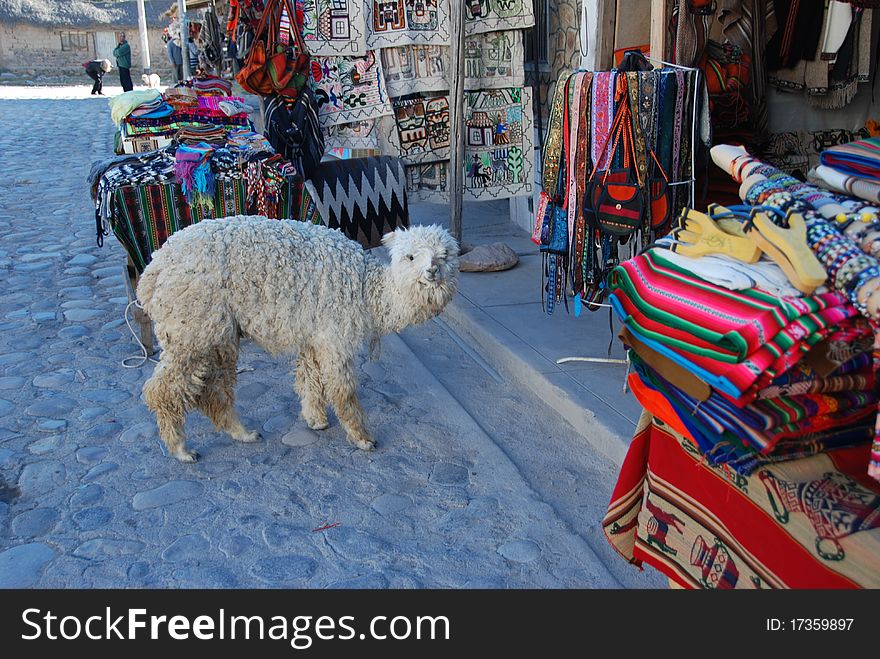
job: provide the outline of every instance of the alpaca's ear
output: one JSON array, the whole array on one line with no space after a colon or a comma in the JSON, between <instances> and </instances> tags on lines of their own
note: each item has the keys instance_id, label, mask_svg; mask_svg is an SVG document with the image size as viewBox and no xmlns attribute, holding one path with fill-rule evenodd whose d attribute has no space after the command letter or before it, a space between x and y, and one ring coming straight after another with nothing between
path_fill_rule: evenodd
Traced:
<instances>
[{"instance_id":1,"label":"alpaca's ear","mask_svg":"<svg viewBox=\"0 0 880 659\"><path fill-rule=\"evenodd\" d=\"M390 232L386 234L382 237L382 244L386 247L390 247L395 240L397 236L397 232L396 231Z\"/></svg>"}]
</instances>

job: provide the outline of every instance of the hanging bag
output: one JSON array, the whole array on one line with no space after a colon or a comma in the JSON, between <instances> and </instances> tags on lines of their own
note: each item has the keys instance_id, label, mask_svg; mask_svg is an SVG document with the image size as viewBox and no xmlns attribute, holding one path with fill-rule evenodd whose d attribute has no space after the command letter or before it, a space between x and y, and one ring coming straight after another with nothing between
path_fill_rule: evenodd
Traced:
<instances>
[{"instance_id":1,"label":"hanging bag","mask_svg":"<svg viewBox=\"0 0 880 659\"><path fill-rule=\"evenodd\" d=\"M301 37L299 28L296 21L296 14L289 0L281 0L277 20L273 20L271 25L274 29L274 39L270 39L272 51L268 56L267 69L275 92L290 99L295 99L308 80L311 59Z\"/></svg>"},{"instance_id":2,"label":"hanging bag","mask_svg":"<svg viewBox=\"0 0 880 659\"><path fill-rule=\"evenodd\" d=\"M276 5L275 0L267 0L261 19L254 33L254 42L250 48L244 66L236 76L236 79L245 90L256 95L267 96L274 92L272 80L267 69L267 40L268 36L267 21L273 16Z\"/></svg>"},{"instance_id":3,"label":"hanging bag","mask_svg":"<svg viewBox=\"0 0 880 659\"><path fill-rule=\"evenodd\" d=\"M623 150L622 157L624 168L615 170L607 169L597 178L598 169L594 169L590 177L591 188L589 194L585 195L585 212L591 212L594 218L594 224L601 232L625 239L643 227L645 212L645 196L640 175L634 163L634 149L630 108L628 102L627 80L625 76L618 76L616 80L616 93L617 109L611 129L601 150L603 154L613 135L613 142L608 162L612 164L619 145ZM632 180L634 170L636 181Z\"/></svg>"},{"instance_id":4,"label":"hanging bag","mask_svg":"<svg viewBox=\"0 0 880 659\"><path fill-rule=\"evenodd\" d=\"M653 162L662 177L653 176L649 181L650 207L650 229L657 234L664 233L670 222L672 214L671 192L669 188L669 180L652 149L650 153Z\"/></svg>"}]
</instances>

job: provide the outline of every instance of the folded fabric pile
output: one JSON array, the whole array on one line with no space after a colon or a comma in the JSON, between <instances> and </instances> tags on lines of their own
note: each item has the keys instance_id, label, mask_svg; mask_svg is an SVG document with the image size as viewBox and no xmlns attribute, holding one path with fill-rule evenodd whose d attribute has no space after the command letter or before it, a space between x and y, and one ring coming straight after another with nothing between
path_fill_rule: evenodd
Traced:
<instances>
[{"instance_id":1,"label":"folded fabric pile","mask_svg":"<svg viewBox=\"0 0 880 659\"><path fill-rule=\"evenodd\" d=\"M816 176L833 189L875 203L880 203L880 137L872 137L829 148L820 155L820 166L815 169Z\"/></svg>"},{"instance_id":2,"label":"folded fabric pile","mask_svg":"<svg viewBox=\"0 0 880 659\"><path fill-rule=\"evenodd\" d=\"M207 95L222 96L231 96L232 87L230 82L219 77L211 75L206 75L201 77L185 81L179 82L176 87L188 87L193 89L197 92L199 96Z\"/></svg>"},{"instance_id":3,"label":"folded fabric pile","mask_svg":"<svg viewBox=\"0 0 880 659\"><path fill-rule=\"evenodd\" d=\"M176 134L175 139L180 143L190 144L202 142L214 144L224 144L227 140L227 133L225 128L220 126L206 125L183 126Z\"/></svg>"},{"instance_id":4,"label":"folded fabric pile","mask_svg":"<svg viewBox=\"0 0 880 659\"><path fill-rule=\"evenodd\" d=\"M255 154L264 153L275 154L275 151L268 139L263 135L247 129L233 129L228 132L226 144L227 148L236 153L249 154Z\"/></svg>"},{"instance_id":5,"label":"folded fabric pile","mask_svg":"<svg viewBox=\"0 0 880 659\"><path fill-rule=\"evenodd\" d=\"M157 89L148 89L146 90L134 90L126 92L114 97L110 98L108 102L111 110L111 118L117 127L121 126L123 120L131 114L136 109L144 105L148 106L156 102L162 102L162 95Z\"/></svg>"},{"instance_id":6,"label":"folded fabric pile","mask_svg":"<svg viewBox=\"0 0 880 659\"><path fill-rule=\"evenodd\" d=\"M122 142L130 145L129 141L139 138L173 139L182 131L186 141L204 141L218 144L224 142L226 129L243 127L253 131L253 125L247 114L248 108L240 97L232 97L227 93L204 97L199 90L189 87L168 88L164 95L155 89L127 92L111 99L111 115L119 128ZM222 88L215 82L209 82L213 90Z\"/></svg>"},{"instance_id":7,"label":"folded fabric pile","mask_svg":"<svg viewBox=\"0 0 880 659\"><path fill-rule=\"evenodd\" d=\"M629 382L644 407L691 439L711 464L725 464L739 473L748 474L761 464L808 455L831 448L871 441L877 401L870 350L874 338L871 326L842 294L821 289L809 295L779 287L786 278L775 264L765 261L751 264L729 258L728 266L737 276L720 277L723 269L702 262L706 257L690 259L658 246L616 267L610 279L610 302L626 328L621 336L629 348L634 370ZM696 273L715 270L715 284Z\"/></svg>"},{"instance_id":8,"label":"folded fabric pile","mask_svg":"<svg viewBox=\"0 0 880 659\"><path fill-rule=\"evenodd\" d=\"M226 96L199 96L197 99L197 107L206 114L216 116L235 116L245 114L252 109L244 103L244 99L240 97Z\"/></svg>"},{"instance_id":9,"label":"folded fabric pile","mask_svg":"<svg viewBox=\"0 0 880 659\"><path fill-rule=\"evenodd\" d=\"M174 108L163 99L161 95L152 100L142 103L131 111L129 117L150 119L151 118L160 118L168 116L174 112Z\"/></svg>"}]
</instances>

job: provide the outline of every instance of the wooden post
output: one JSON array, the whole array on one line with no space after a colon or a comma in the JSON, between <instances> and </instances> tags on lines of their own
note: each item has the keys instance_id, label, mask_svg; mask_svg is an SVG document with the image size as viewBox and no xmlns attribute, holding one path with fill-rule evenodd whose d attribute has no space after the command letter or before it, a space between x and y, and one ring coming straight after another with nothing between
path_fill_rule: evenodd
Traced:
<instances>
[{"instance_id":1,"label":"wooden post","mask_svg":"<svg viewBox=\"0 0 880 659\"><path fill-rule=\"evenodd\" d=\"M138 18L138 25L144 73L151 74L151 65L149 45L146 18L144 4L144 0L137 0Z\"/></svg>"},{"instance_id":2,"label":"wooden post","mask_svg":"<svg viewBox=\"0 0 880 659\"><path fill-rule=\"evenodd\" d=\"M666 0L651 0L650 33L650 56L655 60L654 64L656 69L663 66L658 60L665 60L665 47L667 15L666 17L667 5Z\"/></svg>"},{"instance_id":3,"label":"wooden post","mask_svg":"<svg viewBox=\"0 0 880 659\"><path fill-rule=\"evenodd\" d=\"M190 79L191 75L189 60L188 29L186 17L186 0L177 0L179 18L181 33L182 65L182 71L184 80Z\"/></svg>"},{"instance_id":4,"label":"wooden post","mask_svg":"<svg viewBox=\"0 0 880 659\"><path fill-rule=\"evenodd\" d=\"M594 70L607 70L613 66L614 39L617 16L617 0L599 0L596 4L597 14L596 24L597 34L595 50L591 50L593 57L592 65L587 68Z\"/></svg>"},{"instance_id":5,"label":"wooden post","mask_svg":"<svg viewBox=\"0 0 880 659\"><path fill-rule=\"evenodd\" d=\"M452 9L450 18L451 25L450 50L451 54L450 87L450 151L449 174L450 216L450 232L460 244L462 237L462 206L463 200L465 156L463 128L464 124L464 84L465 76L464 65L465 1L453 2L449 3ZM455 9L458 4L459 10Z\"/></svg>"}]
</instances>

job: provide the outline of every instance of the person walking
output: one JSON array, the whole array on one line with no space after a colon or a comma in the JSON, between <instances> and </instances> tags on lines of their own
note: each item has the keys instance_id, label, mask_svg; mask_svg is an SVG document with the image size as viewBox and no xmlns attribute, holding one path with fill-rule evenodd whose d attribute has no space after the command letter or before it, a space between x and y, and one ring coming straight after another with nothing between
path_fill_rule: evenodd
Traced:
<instances>
[{"instance_id":1,"label":"person walking","mask_svg":"<svg viewBox=\"0 0 880 659\"><path fill-rule=\"evenodd\" d=\"M107 60L91 60L83 63L83 66L88 76L94 80L91 95L103 95L102 88L102 83L103 75L111 70L111 63Z\"/></svg>"},{"instance_id":2,"label":"person walking","mask_svg":"<svg viewBox=\"0 0 880 659\"><path fill-rule=\"evenodd\" d=\"M113 50L113 54L116 59L116 63L119 70L119 78L124 92L132 91L133 85L130 73L131 61L131 49L126 39L125 32L119 34L117 47Z\"/></svg>"}]
</instances>

